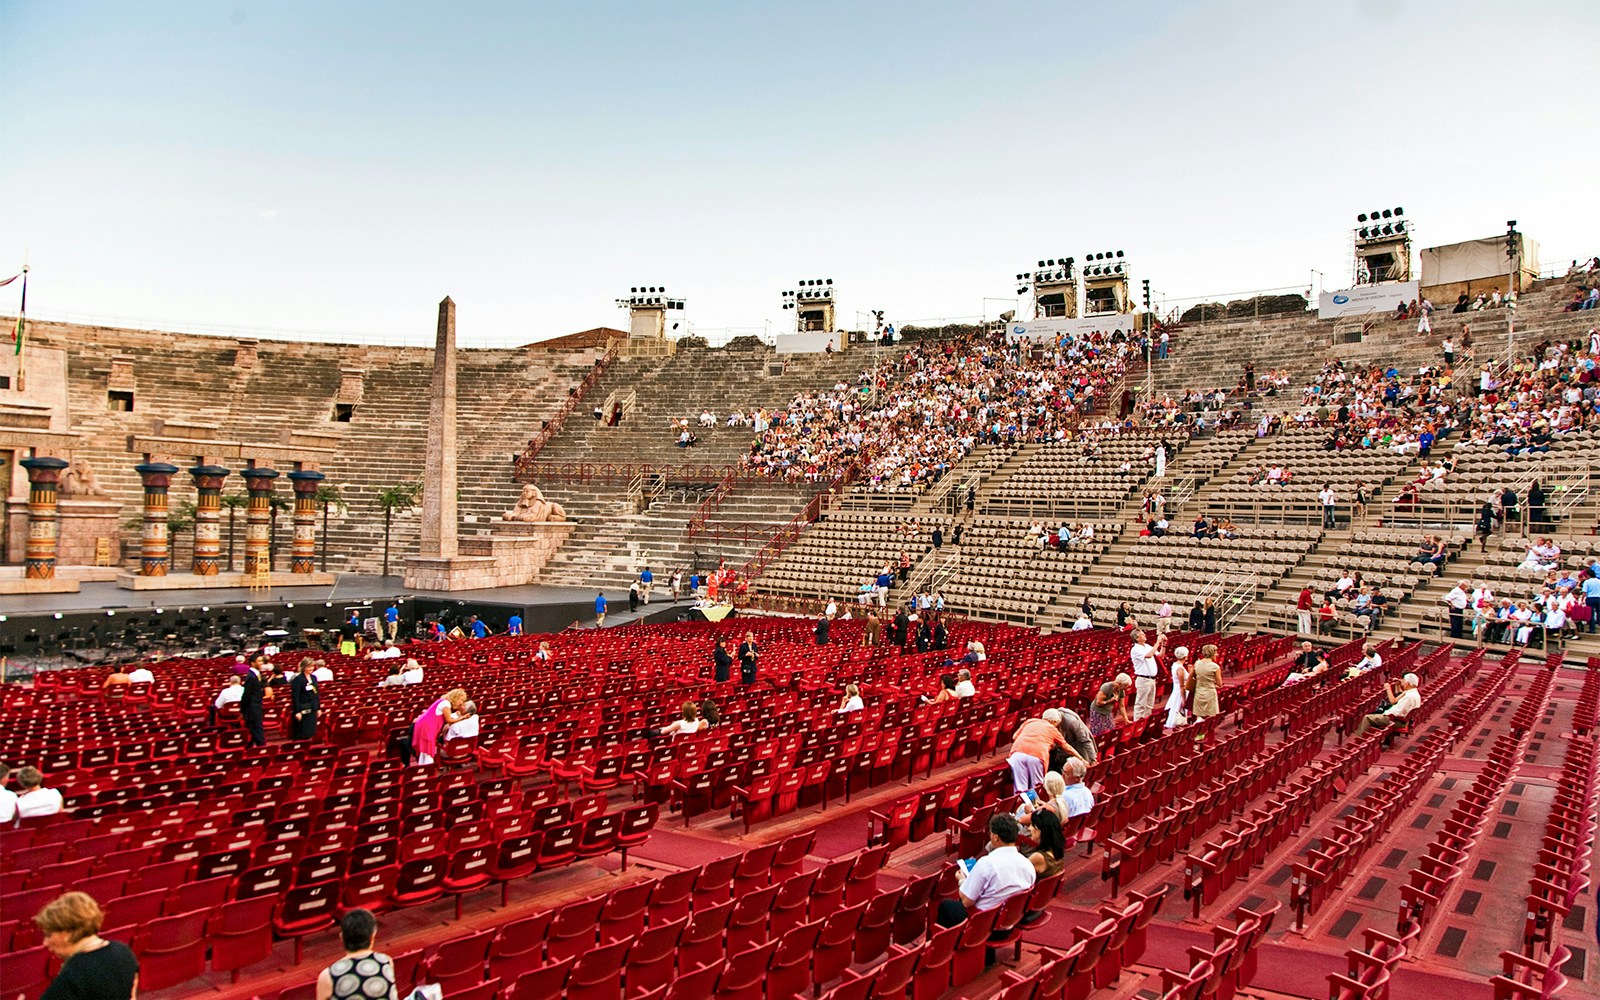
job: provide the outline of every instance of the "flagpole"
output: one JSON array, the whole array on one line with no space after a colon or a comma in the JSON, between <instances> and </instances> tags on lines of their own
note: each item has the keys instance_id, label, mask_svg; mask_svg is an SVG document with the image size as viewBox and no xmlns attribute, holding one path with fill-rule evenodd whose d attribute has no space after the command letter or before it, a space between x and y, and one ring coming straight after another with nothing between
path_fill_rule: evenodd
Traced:
<instances>
[{"instance_id":1,"label":"flagpole","mask_svg":"<svg viewBox=\"0 0 1600 1000\"><path fill-rule=\"evenodd\" d=\"M26 328L26 321L25 316L27 279L29 266L25 263L22 269L22 280L21 299L16 334L16 343L15 347L18 365L17 391L26 391L26 355L24 351L24 343Z\"/></svg>"}]
</instances>

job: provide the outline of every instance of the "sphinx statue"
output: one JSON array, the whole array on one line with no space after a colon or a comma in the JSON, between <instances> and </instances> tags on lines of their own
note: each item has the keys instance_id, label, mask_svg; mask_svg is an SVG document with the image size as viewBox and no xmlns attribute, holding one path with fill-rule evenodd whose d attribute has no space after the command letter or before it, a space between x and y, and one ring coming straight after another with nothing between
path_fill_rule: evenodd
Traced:
<instances>
[{"instance_id":1,"label":"sphinx statue","mask_svg":"<svg viewBox=\"0 0 1600 1000\"><path fill-rule=\"evenodd\" d=\"M503 513L503 519L509 522L532 523L563 522L567 520L563 507L558 503L545 499L537 485L529 484L524 487L514 508Z\"/></svg>"},{"instance_id":2,"label":"sphinx statue","mask_svg":"<svg viewBox=\"0 0 1600 1000\"><path fill-rule=\"evenodd\" d=\"M75 459L60 481L59 492L64 497L108 497L110 493L100 485L91 465L85 459Z\"/></svg>"}]
</instances>

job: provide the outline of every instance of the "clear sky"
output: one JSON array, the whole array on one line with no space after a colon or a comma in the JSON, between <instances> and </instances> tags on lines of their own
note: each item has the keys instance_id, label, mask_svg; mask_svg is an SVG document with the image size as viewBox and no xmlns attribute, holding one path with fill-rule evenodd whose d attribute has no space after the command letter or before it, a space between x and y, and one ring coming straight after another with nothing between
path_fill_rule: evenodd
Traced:
<instances>
[{"instance_id":1,"label":"clear sky","mask_svg":"<svg viewBox=\"0 0 1600 1000\"><path fill-rule=\"evenodd\" d=\"M1356 212L1403 205L1423 246L1498 234L1511 217L1555 259L1600 253L1600 135L1592 108L1600 72L1600 3L1352 0L1193 3L851 2L302 2L298 0L0 0L0 278L30 259L29 315L370 334L398 342L427 342L439 298L456 298L462 343L521 342L626 320L611 302L633 285L665 285L699 329L783 327L780 293L804 277L834 278L845 324L872 307L901 322L995 314L1014 305L1015 273L1044 258L1120 249L1169 301L1314 282L1345 287ZM14 285L0 293L0 312L15 310Z\"/></svg>"}]
</instances>

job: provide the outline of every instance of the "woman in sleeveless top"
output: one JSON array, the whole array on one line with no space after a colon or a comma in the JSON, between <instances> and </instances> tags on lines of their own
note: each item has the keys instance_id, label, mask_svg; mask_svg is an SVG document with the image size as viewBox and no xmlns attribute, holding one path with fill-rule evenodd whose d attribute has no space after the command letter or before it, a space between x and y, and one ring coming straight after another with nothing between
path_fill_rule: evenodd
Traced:
<instances>
[{"instance_id":1,"label":"woman in sleeveless top","mask_svg":"<svg viewBox=\"0 0 1600 1000\"><path fill-rule=\"evenodd\" d=\"M1167 713L1165 728L1178 728L1187 722L1185 703L1189 682L1188 647L1178 647L1174 652L1174 656L1170 666L1173 689L1165 706Z\"/></svg>"},{"instance_id":2,"label":"woman in sleeveless top","mask_svg":"<svg viewBox=\"0 0 1600 1000\"><path fill-rule=\"evenodd\" d=\"M465 689L452 690L436 701L414 721L412 742L417 764L424 765L431 763L438 752L438 747L442 734L448 726L465 718L463 708L468 699Z\"/></svg>"},{"instance_id":3,"label":"woman in sleeveless top","mask_svg":"<svg viewBox=\"0 0 1600 1000\"><path fill-rule=\"evenodd\" d=\"M363 909L352 909L341 920L341 933L346 955L333 963L319 975L316 985L316 1000L397 1000L397 989L392 961L389 956L375 951L376 919L370 911Z\"/></svg>"}]
</instances>

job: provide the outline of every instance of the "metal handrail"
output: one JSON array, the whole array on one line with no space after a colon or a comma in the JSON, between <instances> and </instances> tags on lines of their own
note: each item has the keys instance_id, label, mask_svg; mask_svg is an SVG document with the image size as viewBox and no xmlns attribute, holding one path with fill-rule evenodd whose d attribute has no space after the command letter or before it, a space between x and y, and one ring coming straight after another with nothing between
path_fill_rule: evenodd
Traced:
<instances>
[{"instance_id":1,"label":"metal handrail","mask_svg":"<svg viewBox=\"0 0 1600 1000\"><path fill-rule=\"evenodd\" d=\"M527 471L541 450L562 428L566 420L575 410L584 397L598 382L617 356L617 341L613 339L607 342L605 353L598 360L574 392L570 393L564 403L529 442L527 449L515 460L514 477L526 483Z\"/></svg>"}]
</instances>

